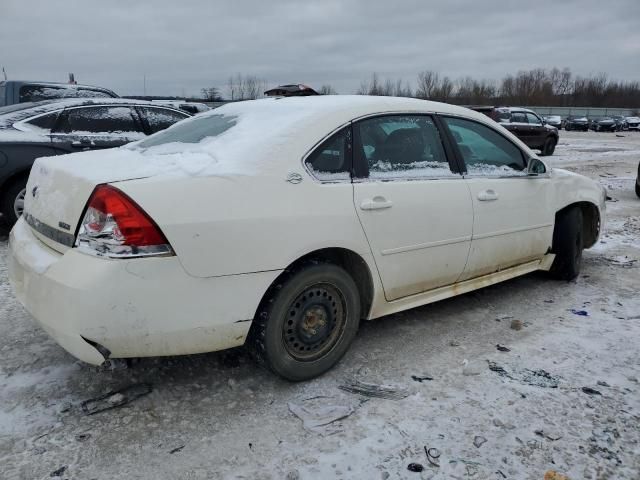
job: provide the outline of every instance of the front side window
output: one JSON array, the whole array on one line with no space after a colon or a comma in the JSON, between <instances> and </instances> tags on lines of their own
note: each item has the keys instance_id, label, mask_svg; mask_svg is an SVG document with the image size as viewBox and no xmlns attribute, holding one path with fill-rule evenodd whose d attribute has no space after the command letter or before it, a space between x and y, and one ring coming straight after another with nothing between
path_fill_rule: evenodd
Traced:
<instances>
[{"instance_id":1,"label":"front side window","mask_svg":"<svg viewBox=\"0 0 640 480\"><path fill-rule=\"evenodd\" d=\"M107 106L101 106L97 107L89 107L77 108L68 110L65 125L62 126L62 131L69 133L106 134L136 132L142 132L142 129L136 120L130 107L126 106L119 106L115 107Z\"/></svg>"},{"instance_id":2,"label":"front side window","mask_svg":"<svg viewBox=\"0 0 640 480\"><path fill-rule=\"evenodd\" d=\"M534 114L530 113L526 113L527 120L530 125L542 125L542 123L539 118Z\"/></svg>"},{"instance_id":3,"label":"front side window","mask_svg":"<svg viewBox=\"0 0 640 480\"><path fill-rule=\"evenodd\" d=\"M469 175L477 175L494 176L526 174L525 170L526 164L521 150L509 140L489 127L477 122L460 118L444 117L444 120L448 127L464 161Z\"/></svg>"},{"instance_id":4,"label":"front side window","mask_svg":"<svg viewBox=\"0 0 640 480\"><path fill-rule=\"evenodd\" d=\"M413 178L430 178L455 175L451 170L444 149L441 137L438 129L430 116L422 115L390 115L363 120L356 124L358 142L354 147L354 154L360 163L364 163L368 169L368 177L372 179Z\"/></svg>"},{"instance_id":5,"label":"front side window","mask_svg":"<svg viewBox=\"0 0 640 480\"><path fill-rule=\"evenodd\" d=\"M325 181L329 181L346 180L350 179L351 163L351 127L346 127L333 135L319 145L306 159L305 163L313 175L320 180Z\"/></svg>"},{"instance_id":6,"label":"front side window","mask_svg":"<svg viewBox=\"0 0 640 480\"><path fill-rule=\"evenodd\" d=\"M151 133L155 133L165 129L181 120L188 118L188 115L179 112L164 108L148 107L140 107L150 127Z\"/></svg>"}]
</instances>

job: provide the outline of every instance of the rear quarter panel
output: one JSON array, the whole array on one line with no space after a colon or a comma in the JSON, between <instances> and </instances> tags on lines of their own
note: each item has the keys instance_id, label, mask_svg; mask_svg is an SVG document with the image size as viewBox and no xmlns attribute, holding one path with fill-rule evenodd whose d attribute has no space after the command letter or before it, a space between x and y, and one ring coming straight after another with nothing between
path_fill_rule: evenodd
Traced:
<instances>
[{"instance_id":1,"label":"rear quarter panel","mask_svg":"<svg viewBox=\"0 0 640 480\"><path fill-rule=\"evenodd\" d=\"M146 179L117 183L116 186L132 197L160 226L187 272L195 277L208 277L282 269L306 254L322 248L337 247L349 249L359 254L370 264L370 250L354 209L351 183L322 184L312 179L301 167L292 169L303 176L303 181L297 185L287 182L284 175L180 178L163 180Z\"/></svg>"}]
</instances>

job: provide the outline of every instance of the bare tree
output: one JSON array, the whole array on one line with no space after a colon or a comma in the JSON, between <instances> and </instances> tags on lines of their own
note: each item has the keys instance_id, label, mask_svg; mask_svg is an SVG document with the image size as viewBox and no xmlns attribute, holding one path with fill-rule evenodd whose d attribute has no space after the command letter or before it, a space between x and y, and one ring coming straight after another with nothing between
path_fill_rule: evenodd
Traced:
<instances>
[{"instance_id":1,"label":"bare tree","mask_svg":"<svg viewBox=\"0 0 640 480\"><path fill-rule=\"evenodd\" d=\"M228 92L231 100L247 100L256 99L262 97L264 92L267 88L267 81L254 75L243 76L242 74L238 73L235 77L233 76L228 79L227 86Z\"/></svg>"},{"instance_id":2,"label":"bare tree","mask_svg":"<svg viewBox=\"0 0 640 480\"><path fill-rule=\"evenodd\" d=\"M418 75L417 86L415 92L415 97L422 99L430 99L434 98L434 94L440 86L440 78L438 73L431 71L427 70L419 73Z\"/></svg>"},{"instance_id":3,"label":"bare tree","mask_svg":"<svg viewBox=\"0 0 640 480\"><path fill-rule=\"evenodd\" d=\"M332 85L328 84L323 84L318 91L319 94L324 95L336 95L337 91L334 89Z\"/></svg>"},{"instance_id":4,"label":"bare tree","mask_svg":"<svg viewBox=\"0 0 640 480\"><path fill-rule=\"evenodd\" d=\"M218 101L222 100L221 95L220 97L219 89L216 87L209 87L207 88L202 88L201 91L202 98L208 101L215 102L213 101Z\"/></svg>"}]
</instances>

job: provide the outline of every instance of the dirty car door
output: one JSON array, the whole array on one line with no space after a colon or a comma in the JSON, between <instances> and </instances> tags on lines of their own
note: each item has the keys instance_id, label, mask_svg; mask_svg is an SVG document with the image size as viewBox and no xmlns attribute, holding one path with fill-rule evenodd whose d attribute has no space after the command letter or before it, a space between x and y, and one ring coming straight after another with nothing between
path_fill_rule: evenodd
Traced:
<instances>
[{"instance_id":1,"label":"dirty car door","mask_svg":"<svg viewBox=\"0 0 640 480\"><path fill-rule=\"evenodd\" d=\"M469 187L473 203L474 214L472 243L466 268L460 281L493 272L542 257L551 245L555 212L552 205L551 179L545 174L530 176L526 170L526 157L520 148L494 129L473 120L449 117L443 117L443 121L447 125L454 143L466 166L465 181Z\"/></svg>"},{"instance_id":2,"label":"dirty car door","mask_svg":"<svg viewBox=\"0 0 640 480\"><path fill-rule=\"evenodd\" d=\"M462 177L449 162L441 135L432 117L427 115L386 115L363 120L354 124L354 206L371 248L388 301L454 283L463 271L469 250L472 226L472 209L470 195Z\"/></svg>"}]
</instances>

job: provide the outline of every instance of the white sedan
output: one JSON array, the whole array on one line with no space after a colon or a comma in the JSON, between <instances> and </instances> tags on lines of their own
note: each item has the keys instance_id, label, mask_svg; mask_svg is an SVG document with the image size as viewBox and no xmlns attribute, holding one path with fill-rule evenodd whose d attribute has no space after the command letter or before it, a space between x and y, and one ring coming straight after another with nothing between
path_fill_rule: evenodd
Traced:
<instances>
[{"instance_id":1,"label":"white sedan","mask_svg":"<svg viewBox=\"0 0 640 480\"><path fill-rule=\"evenodd\" d=\"M119 149L38 159L28 180L25 213L10 234L10 277L17 297L42 327L67 351L88 363L99 364L107 358L174 355L221 350L246 344L255 357L271 370L290 380L309 379L326 371L344 355L362 319L372 319L463 293L537 270L549 270L554 277L569 280L579 274L582 250L596 243L604 220L605 190L585 177L548 166L514 136L486 116L460 107L412 99L357 96L286 97L234 103L182 122L151 137Z\"/></svg>"}]
</instances>

